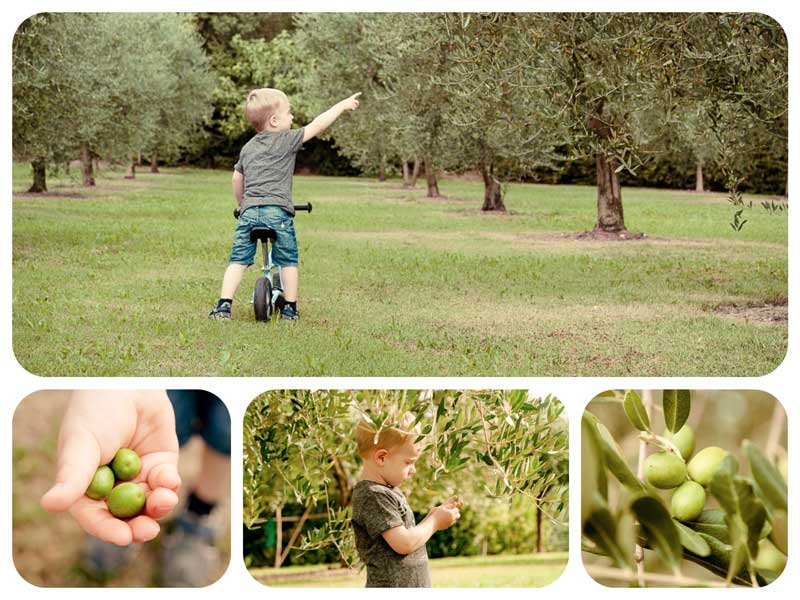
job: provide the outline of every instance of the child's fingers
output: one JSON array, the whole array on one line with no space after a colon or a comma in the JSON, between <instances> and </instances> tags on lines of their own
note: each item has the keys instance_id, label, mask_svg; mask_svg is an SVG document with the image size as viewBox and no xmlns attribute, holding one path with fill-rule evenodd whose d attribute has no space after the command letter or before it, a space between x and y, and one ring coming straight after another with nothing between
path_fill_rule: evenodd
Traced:
<instances>
[{"instance_id":1,"label":"child's fingers","mask_svg":"<svg viewBox=\"0 0 800 600\"><path fill-rule=\"evenodd\" d=\"M173 456L169 453L163 453L171 456L163 456L149 455L143 462L143 470L147 468L147 483L151 489L164 488L175 491L180 487L181 481L176 465L173 461ZM155 458L156 464L146 464ZM165 460L167 462L157 462Z\"/></svg>"},{"instance_id":2,"label":"child's fingers","mask_svg":"<svg viewBox=\"0 0 800 600\"><path fill-rule=\"evenodd\" d=\"M148 495L146 503L145 514L153 519L161 519L168 515L177 505L179 500L177 494L171 490L163 488L157 488Z\"/></svg>"},{"instance_id":3,"label":"child's fingers","mask_svg":"<svg viewBox=\"0 0 800 600\"><path fill-rule=\"evenodd\" d=\"M159 524L153 519L145 515L140 515L127 522L131 532L133 541L138 542L146 542L155 538L158 534L160 530Z\"/></svg>"},{"instance_id":4,"label":"child's fingers","mask_svg":"<svg viewBox=\"0 0 800 600\"><path fill-rule=\"evenodd\" d=\"M126 546L133 542L133 535L128 523L116 518L109 513L104 502L84 498L75 503L70 511L76 521L87 533L104 541L122 546Z\"/></svg>"},{"instance_id":5,"label":"child's fingers","mask_svg":"<svg viewBox=\"0 0 800 600\"><path fill-rule=\"evenodd\" d=\"M44 509L51 512L61 512L67 510L76 502L83 497L91 482L100 460L100 449L95 438L80 430L62 434L59 445L58 460L58 465L55 484L41 497L41 504Z\"/></svg>"}]
</instances>

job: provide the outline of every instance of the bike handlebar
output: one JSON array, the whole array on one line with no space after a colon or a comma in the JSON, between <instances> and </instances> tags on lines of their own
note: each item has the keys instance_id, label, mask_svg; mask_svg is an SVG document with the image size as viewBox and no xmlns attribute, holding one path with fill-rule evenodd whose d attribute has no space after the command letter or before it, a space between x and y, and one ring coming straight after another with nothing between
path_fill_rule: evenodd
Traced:
<instances>
[{"instance_id":1,"label":"bike handlebar","mask_svg":"<svg viewBox=\"0 0 800 600\"><path fill-rule=\"evenodd\" d=\"M311 214L314 205L310 202L302 205L294 205L294 211L306 211ZM237 207L233 212L234 218L237 219L239 218L241 214L240 210Z\"/></svg>"}]
</instances>

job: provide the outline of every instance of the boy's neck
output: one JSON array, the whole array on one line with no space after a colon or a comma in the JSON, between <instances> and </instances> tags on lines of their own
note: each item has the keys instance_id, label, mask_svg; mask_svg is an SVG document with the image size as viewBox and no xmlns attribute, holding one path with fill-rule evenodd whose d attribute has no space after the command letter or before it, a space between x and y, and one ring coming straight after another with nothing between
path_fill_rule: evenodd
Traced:
<instances>
[{"instance_id":1,"label":"boy's neck","mask_svg":"<svg viewBox=\"0 0 800 600\"><path fill-rule=\"evenodd\" d=\"M363 467L361 473L360 480L364 480L371 481L383 485L390 486L386 481L381 475L379 470L376 466L369 463L365 463Z\"/></svg>"}]
</instances>

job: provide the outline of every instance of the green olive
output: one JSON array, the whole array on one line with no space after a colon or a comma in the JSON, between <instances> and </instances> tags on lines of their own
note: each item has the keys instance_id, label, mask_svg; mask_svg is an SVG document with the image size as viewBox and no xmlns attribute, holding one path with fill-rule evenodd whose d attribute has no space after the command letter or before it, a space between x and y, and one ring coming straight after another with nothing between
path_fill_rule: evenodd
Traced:
<instances>
[{"instance_id":1,"label":"green olive","mask_svg":"<svg viewBox=\"0 0 800 600\"><path fill-rule=\"evenodd\" d=\"M661 489L668 489L676 487L683 483L686 478L686 466L683 460L675 454L670 452L661 452L650 455L644 463L644 469L646 478L649 483L654 486Z\"/></svg>"},{"instance_id":2,"label":"green olive","mask_svg":"<svg viewBox=\"0 0 800 600\"><path fill-rule=\"evenodd\" d=\"M728 453L723 448L712 446L703 449L692 458L688 465L688 474L691 479L704 486L708 485L724 459Z\"/></svg>"},{"instance_id":3,"label":"green olive","mask_svg":"<svg viewBox=\"0 0 800 600\"><path fill-rule=\"evenodd\" d=\"M115 481L114 474L111 468L106 465L104 465L97 468L90 484L85 493L90 498L97 500L105 498L113 488Z\"/></svg>"},{"instance_id":4,"label":"green olive","mask_svg":"<svg viewBox=\"0 0 800 600\"><path fill-rule=\"evenodd\" d=\"M755 562L755 566L760 570L770 571L780 575L786 565L787 557L783 554L767 539L763 539L759 542L758 549L758 553Z\"/></svg>"},{"instance_id":5,"label":"green olive","mask_svg":"<svg viewBox=\"0 0 800 600\"><path fill-rule=\"evenodd\" d=\"M677 488L674 493L671 500L671 505L672 515L680 521L692 521L698 517L704 508L706 500L706 494L703 486L693 481L686 481Z\"/></svg>"},{"instance_id":6,"label":"green olive","mask_svg":"<svg viewBox=\"0 0 800 600\"><path fill-rule=\"evenodd\" d=\"M138 515L143 509L146 501L144 489L138 484L130 482L126 482L115 486L106 499L106 502L109 510L115 517L122 518L129 518Z\"/></svg>"},{"instance_id":7,"label":"green olive","mask_svg":"<svg viewBox=\"0 0 800 600\"><path fill-rule=\"evenodd\" d=\"M676 446L684 460L689 460L695 448L695 433L691 427L687 424L685 425L671 437L671 442Z\"/></svg>"},{"instance_id":8,"label":"green olive","mask_svg":"<svg viewBox=\"0 0 800 600\"><path fill-rule=\"evenodd\" d=\"M141 468L141 462L137 452L127 448L122 448L117 451L111 464L111 468L116 476L117 480L126 481L133 479L139 472Z\"/></svg>"}]
</instances>

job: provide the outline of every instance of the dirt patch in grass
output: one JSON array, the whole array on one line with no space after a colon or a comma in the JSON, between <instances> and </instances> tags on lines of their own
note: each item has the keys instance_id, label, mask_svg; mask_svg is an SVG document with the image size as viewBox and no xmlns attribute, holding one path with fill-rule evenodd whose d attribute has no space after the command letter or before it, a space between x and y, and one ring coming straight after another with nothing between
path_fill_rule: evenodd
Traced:
<instances>
[{"instance_id":1,"label":"dirt patch in grass","mask_svg":"<svg viewBox=\"0 0 800 600\"><path fill-rule=\"evenodd\" d=\"M89 194L76 192L58 191L37 192L37 193L30 192L24 191L26 192L15 192L13 196L21 198L59 198L82 199L87 199L91 197Z\"/></svg>"},{"instance_id":2,"label":"dirt patch in grass","mask_svg":"<svg viewBox=\"0 0 800 600\"><path fill-rule=\"evenodd\" d=\"M638 232L632 232L625 230L617 232L610 232L594 229L596 230L586 231L576 234L566 234L573 236L573 239L581 241L587 240L592 241L607 241L611 242L624 241L640 241L648 239L644 233Z\"/></svg>"},{"instance_id":3,"label":"dirt patch in grass","mask_svg":"<svg viewBox=\"0 0 800 600\"><path fill-rule=\"evenodd\" d=\"M772 324L788 322L788 302L784 300L775 303L753 304L742 305L740 304L722 304L713 311L717 314L729 317L750 323Z\"/></svg>"}]
</instances>

